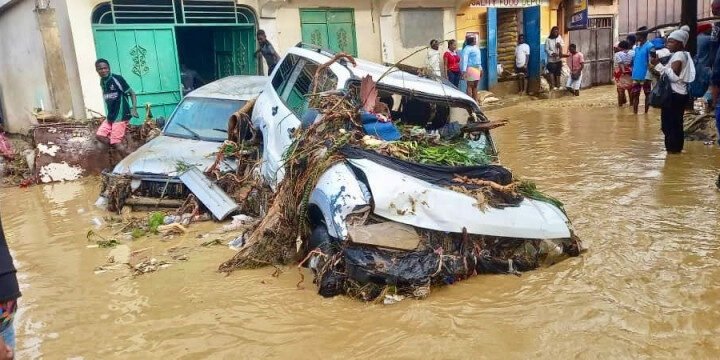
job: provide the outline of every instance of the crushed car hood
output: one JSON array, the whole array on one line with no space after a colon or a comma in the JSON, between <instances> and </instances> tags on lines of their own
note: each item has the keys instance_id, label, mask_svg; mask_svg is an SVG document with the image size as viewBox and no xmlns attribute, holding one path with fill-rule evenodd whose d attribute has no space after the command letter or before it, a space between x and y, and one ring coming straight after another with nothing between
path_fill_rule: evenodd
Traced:
<instances>
[{"instance_id":1,"label":"crushed car hood","mask_svg":"<svg viewBox=\"0 0 720 360\"><path fill-rule=\"evenodd\" d=\"M187 139L161 135L144 145L117 164L113 171L116 174L130 175L135 174L150 174L174 176L178 176L178 169L187 166L195 166L204 171L215 162L215 155L221 144L217 142ZM234 162L225 161L221 166L221 171L228 171L237 167Z\"/></svg>"},{"instance_id":2,"label":"crushed car hood","mask_svg":"<svg viewBox=\"0 0 720 360\"><path fill-rule=\"evenodd\" d=\"M450 190L404 174L366 159L348 159L351 164L365 173L374 203L374 212L378 215L390 220L426 229L457 233L462 232L464 227L468 233L504 237L531 239L554 239L571 238L569 221L562 211L552 204L528 199L523 200L519 206L501 209L489 207L484 209L478 208L475 199L464 194Z\"/></svg>"}]
</instances>

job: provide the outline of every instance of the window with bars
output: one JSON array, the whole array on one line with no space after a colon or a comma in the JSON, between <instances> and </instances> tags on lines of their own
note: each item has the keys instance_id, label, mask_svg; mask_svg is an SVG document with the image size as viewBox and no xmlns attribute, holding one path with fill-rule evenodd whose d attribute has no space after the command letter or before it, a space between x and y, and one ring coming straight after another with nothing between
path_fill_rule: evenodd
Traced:
<instances>
[{"instance_id":1,"label":"window with bars","mask_svg":"<svg viewBox=\"0 0 720 360\"><path fill-rule=\"evenodd\" d=\"M92 14L93 24L232 24L254 24L256 19L254 12L249 8L238 4L233 0L114 0L97 5Z\"/></svg>"},{"instance_id":2,"label":"window with bars","mask_svg":"<svg viewBox=\"0 0 720 360\"><path fill-rule=\"evenodd\" d=\"M589 19L589 29L609 28L613 28L613 18L611 17L595 17Z\"/></svg>"}]
</instances>

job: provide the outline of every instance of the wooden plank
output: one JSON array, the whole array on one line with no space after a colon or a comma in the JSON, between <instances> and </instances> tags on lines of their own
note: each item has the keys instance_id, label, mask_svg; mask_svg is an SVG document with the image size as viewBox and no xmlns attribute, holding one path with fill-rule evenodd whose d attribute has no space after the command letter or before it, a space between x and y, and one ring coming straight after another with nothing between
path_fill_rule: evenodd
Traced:
<instances>
[{"instance_id":1,"label":"wooden plank","mask_svg":"<svg viewBox=\"0 0 720 360\"><path fill-rule=\"evenodd\" d=\"M673 16L673 22L680 22L681 18L682 8L682 0L674 0L674 8L675 10Z\"/></svg>"},{"instance_id":2,"label":"wooden plank","mask_svg":"<svg viewBox=\"0 0 720 360\"><path fill-rule=\"evenodd\" d=\"M619 12L618 16L619 20L618 29L619 27L619 33L627 33L631 32L629 25L629 0L621 0L619 6Z\"/></svg>"},{"instance_id":3,"label":"wooden plank","mask_svg":"<svg viewBox=\"0 0 720 360\"><path fill-rule=\"evenodd\" d=\"M665 19L666 7L666 0L653 0L655 4L655 8L656 12L655 17L655 23L658 24L663 23Z\"/></svg>"},{"instance_id":4,"label":"wooden plank","mask_svg":"<svg viewBox=\"0 0 720 360\"><path fill-rule=\"evenodd\" d=\"M697 17L700 18L711 17L712 13L711 8L712 0L705 0L701 8L698 9L699 16Z\"/></svg>"},{"instance_id":5,"label":"wooden plank","mask_svg":"<svg viewBox=\"0 0 720 360\"><path fill-rule=\"evenodd\" d=\"M132 197L127 200L125 204L130 206L137 207L148 207L152 208L156 207L161 208L176 208L181 207L185 200L168 199L164 199L143 197Z\"/></svg>"},{"instance_id":6,"label":"wooden plank","mask_svg":"<svg viewBox=\"0 0 720 360\"><path fill-rule=\"evenodd\" d=\"M403 250L416 250L420 241L420 237L412 226L407 225L394 222L386 222L382 223L359 226L351 226L348 230L349 236L353 243L377 246Z\"/></svg>"},{"instance_id":7,"label":"wooden plank","mask_svg":"<svg viewBox=\"0 0 720 360\"><path fill-rule=\"evenodd\" d=\"M630 0L629 9L628 11L629 21L628 25L631 32L635 31L638 27L638 6L637 1L631 0Z\"/></svg>"},{"instance_id":8,"label":"wooden plank","mask_svg":"<svg viewBox=\"0 0 720 360\"><path fill-rule=\"evenodd\" d=\"M637 0L639 13L638 26L650 26L651 23L653 23L654 19L652 8L648 8L648 0Z\"/></svg>"}]
</instances>

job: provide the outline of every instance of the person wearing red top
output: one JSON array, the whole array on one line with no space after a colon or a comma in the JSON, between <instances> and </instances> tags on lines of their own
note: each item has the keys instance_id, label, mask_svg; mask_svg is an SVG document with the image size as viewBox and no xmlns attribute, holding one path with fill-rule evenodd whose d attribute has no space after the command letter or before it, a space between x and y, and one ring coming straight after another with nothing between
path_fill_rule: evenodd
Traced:
<instances>
[{"instance_id":1,"label":"person wearing red top","mask_svg":"<svg viewBox=\"0 0 720 360\"><path fill-rule=\"evenodd\" d=\"M577 47L574 43L569 46L569 54L562 56L568 58L567 62L570 69L570 77L568 77L567 83L566 87L568 91L572 93L576 96L579 96L579 91L581 86L582 80L582 72L584 68L584 56L581 52L577 51Z\"/></svg>"},{"instance_id":2,"label":"person wearing red top","mask_svg":"<svg viewBox=\"0 0 720 360\"><path fill-rule=\"evenodd\" d=\"M461 80L460 61L460 56L457 52L457 44L456 40L449 40L448 45L448 50L444 53L443 57L444 61L443 73L445 78L449 80L454 86L459 88L460 78Z\"/></svg>"}]
</instances>

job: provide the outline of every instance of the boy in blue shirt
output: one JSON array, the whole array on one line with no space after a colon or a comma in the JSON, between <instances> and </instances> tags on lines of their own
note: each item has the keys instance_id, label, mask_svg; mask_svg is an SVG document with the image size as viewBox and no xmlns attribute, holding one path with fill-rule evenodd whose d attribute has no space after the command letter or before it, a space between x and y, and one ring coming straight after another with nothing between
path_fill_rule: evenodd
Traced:
<instances>
[{"instance_id":1,"label":"boy in blue shirt","mask_svg":"<svg viewBox=\"0 0 720 360\"><path fill-rule=\"evenodd\" d=\"M633 108L633 113L637 115L639 106L640 95L641 89L645 94L645 113L649 111L648 98L651 91L651 83L649 73L649 68L650 52L654 47L652 43L647 40L647 27L644 26L637 29L637 39L639 44L635 51L633 62L632 76L633 84L630 96L630 102Z\"/></svg>"}]
</instances>

